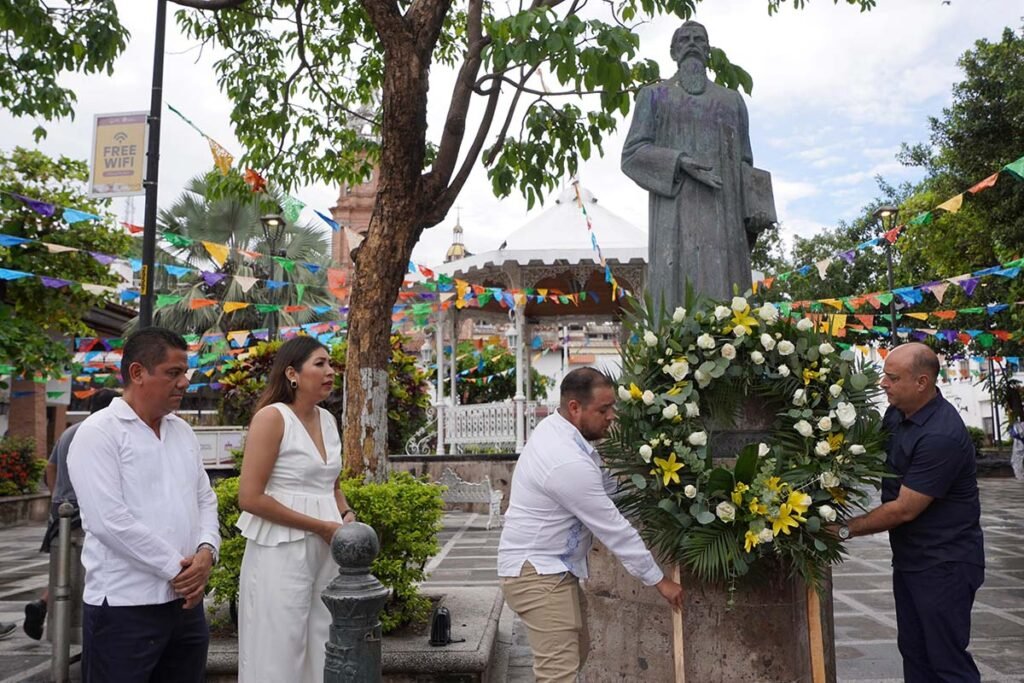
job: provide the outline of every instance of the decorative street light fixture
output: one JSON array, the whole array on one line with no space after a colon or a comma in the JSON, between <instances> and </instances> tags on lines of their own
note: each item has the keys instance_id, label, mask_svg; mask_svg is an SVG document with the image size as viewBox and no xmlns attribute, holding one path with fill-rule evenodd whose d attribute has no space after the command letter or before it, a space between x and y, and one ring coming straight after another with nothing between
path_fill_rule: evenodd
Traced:
<instances>
[{"instance_id":1,"label":"decorative street light fixture","mask_svg":"<svg viewBox=\"0 0 1024 683\"><path fill-rule=\"evenodd\" d=\"M278 244L284 235L286 224L282 216L278 214L268 214L260 218L265 239L268 245L271 259L270 270L270 278L276 281L276 262L273 258L280 255L278 251ZM268 342L277 338L279 313L273 311L269 326Z\"/></svg>"},{"instance_id":2,"label":"decorative street light fixture","mask_svg":"<svg viewBox=\"0 0 1024 683\"><path fill-rule=\"evenodd\" d=\"M896 307L894 289L893 260L893 241L886 238L887 276L889 291L892 296L890 303L890 339L893 346L898 345L896 330ZM874 219L879 222L882 232L886 234L895 228L899 211L898 207L891 205L881 205L873 214Z\"/></svg>"}]
</instances>

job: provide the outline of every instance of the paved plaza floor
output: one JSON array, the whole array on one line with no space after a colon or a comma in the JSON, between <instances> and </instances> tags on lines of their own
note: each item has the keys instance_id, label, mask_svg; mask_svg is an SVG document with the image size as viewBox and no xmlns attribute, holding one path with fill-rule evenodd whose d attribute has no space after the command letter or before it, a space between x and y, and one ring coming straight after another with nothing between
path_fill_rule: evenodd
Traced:
<instances>
[{"instance_id":1,"label":"paved plaza floor","mask_svg":"<svg viewBox=\"0 0 1024 683\"><path fill-rule=\"evenodd\" d=\"M987 564L985 584L978 594L974 610L971 648L986 683L1024 681L1024 545L1024 484L1011 479L985 479L980 481ZM849 559L834 570L835 623L839 681L846 683L896 683L902 680L900 660L896 645L896 628L890 581L890 554L885 534L851 541ZM430 587L496 586L495 561L500 529L485 530L486 516L455 512L446 514L441 539L442 551L428 564ZM22 623L24 602L35 598L47 581L47 558L37 552L43 531L42 524L0 529L0 621ZM31 640L19 629L15 636L0 642L0 683L48 680L50 644ZM507 650L508 668L499 680L515 683L533 682L530 653L522 627L506 607L499 632L499 644Z\"/></svg>"}]
</instances>

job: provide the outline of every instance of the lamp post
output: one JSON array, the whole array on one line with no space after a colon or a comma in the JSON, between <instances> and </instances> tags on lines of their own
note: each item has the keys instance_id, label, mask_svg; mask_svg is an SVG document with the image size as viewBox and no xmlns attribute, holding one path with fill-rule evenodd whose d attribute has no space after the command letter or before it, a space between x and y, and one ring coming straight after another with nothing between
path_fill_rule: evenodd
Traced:
<instances>
[{"instance_id":1,"label":"lamp post","mask_svg":"<svg viewBox=\"0 0 1024 683\"><path fill-rule=\"evenodd\" d=\"M277 250L278 244L284 234L286 224L282 216L278 214L268 214L260 218L265 239L268 245L271 259L270 272L271 279L276 279L276 262L273 258L279 255ZM277 338L278 324L278 313L274 311L269 327L268 341L272 341Z\"/></svg>"},{"instance_id":2,"label":"lamp post","mask_svg":"<svg viewBox=\"0 0 1024 683\"><path fill-rule=\"evenodd\" d=\"M896 322L896 309L894 289L893 262L892 250L893 244L892 240L886 239L887 273L888 286L892 298L890 302L890 339L893 346L897 345ZM899 211L898 207L891 205L882 205L873 213L873 217L878 221L884 234L889 232L895 227Z\"/></svg>"}]
</instances>

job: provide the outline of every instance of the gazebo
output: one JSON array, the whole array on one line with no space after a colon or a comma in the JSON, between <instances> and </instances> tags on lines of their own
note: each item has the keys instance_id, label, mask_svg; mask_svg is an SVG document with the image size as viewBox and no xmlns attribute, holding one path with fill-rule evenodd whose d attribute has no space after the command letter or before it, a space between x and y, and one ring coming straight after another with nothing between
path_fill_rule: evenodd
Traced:
<instances>
[{"instance_id":1,"label":"gazebo","mask_svg":"<svg viewBox=\"0 0 1024 683\"><path fill-rule=\"evenodd\" d=\"M437 364L436 413L437 453L458 452L470 444L508 445L520 453L533 426L549 409L528 396L529 357L525 352L531 328L619 320L623 304L622 291L642 292L646 283L647 233L601 206L592 193L575 182L562 190L551 207L507 236L498 249L447 262L434 268L435 273L455 280L455 304L441 308L434 332ZM511 402L459 406L453 369L459 324L467 319L506 326L510 349L515 353L516 392ZM464 293L473 288L499 288L504 291L480 307L465 306ZM448 370L449 389L445 391L445 336L454 349ZM421 450L411 442L410 453Z\"/></svg>"}]
</instances>

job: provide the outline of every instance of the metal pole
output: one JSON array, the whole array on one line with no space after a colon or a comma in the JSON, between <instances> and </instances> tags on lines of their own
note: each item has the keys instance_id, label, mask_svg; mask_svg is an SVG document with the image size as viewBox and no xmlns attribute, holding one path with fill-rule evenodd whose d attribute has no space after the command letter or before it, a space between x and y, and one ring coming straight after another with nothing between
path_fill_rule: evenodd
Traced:
<instances>
[{"instance_id":1,"label":"metal pole","mask_svg":"<svg viewBox=\"0 0 1024 683\"><path fill-rule=\"evenodd\" d=\"M891 296L890 305L891 344L894 346L898 344L896 330L896 307L894 289L893 259L892 254L893 246L893 242L888 242L888 246L886 250L887 256L887 274L889 291Z\"/></svg>"},{"instance_id":2,"label":"metal pole","mask_svg":"<svg viewBox=\"0 0 1024 683\"><path fill-rule=\"evenodd\" d=\"M275 259L277 247L277 238L269 240L271 264L270 269L270 275L272 280L276 280L277 262ZM278 328L278 321L279 311L271 311L271 319L269 327L269 334L268 341L273 341L277 338Z\"/></svg>"},{"instance_id":3,"label":"metal pole","mask_svg":"<svg viewBox=\"0 0 1024 683\"><path fill-rule=\"evenodd\" d=\"M145 183L145 205L143 238L139 319L140 328L151 327L153 322L155 261L159 161L160 149L160 119L162 111L162 90L167 0L157 0L157 11L150 113L148 119L147 169Z\"/></svg>"},{"instance_id":4,"label":"metal pole","mask_svg":"<svg viewBox=\"0 0 1024 683\"><path fill-rule=\"evenodd\" d=\"M343 525L336 531L331 544L332 555L339 568L339 573L321 594L321 598L331 613L332 621L329 631L323 679L324 683L379 683L382 677L381 654L381 629L379 614L391 592L370 571L370 567L380 548L376 533L371 527L358 521Z\"/></svg>"},{"instance_id":5,"label":"metal pole","mask_svg":"<svg viewBox=\"0 0 1024 683\"><path fill-rule=\"evenodd\" d=\"M51 597L52 603L52 677L55 682L62 683L69 682L71 613L71 523L77 509L71 504L65 501L58 508L59 522L58 548L56 581Z\"/></svg>"}]
</instances>

